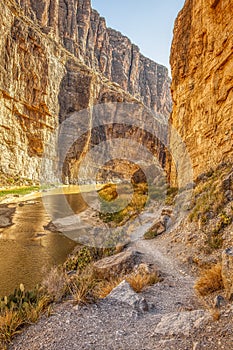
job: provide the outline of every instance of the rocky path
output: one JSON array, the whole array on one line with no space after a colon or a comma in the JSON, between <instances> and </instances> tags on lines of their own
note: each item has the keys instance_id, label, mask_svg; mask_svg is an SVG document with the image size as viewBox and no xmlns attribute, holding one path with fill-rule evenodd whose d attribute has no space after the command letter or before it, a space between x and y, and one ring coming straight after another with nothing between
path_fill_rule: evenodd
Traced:
<instances>
[{"instance_id":1,"label":"rocky path","mask_svg":"<svg viewBox=\"0 0 233 350\"><path fill-rule=\"evenodd\" d=\"M159 270L163 278L163 281L150 288L144 292L145 298L154 304L158 313L165 313L177 311L188 311L198 309L202 307L195 294L193 289L194 281L194 277L190 276L179 264L173 255L169 254L168 250L169 236L164 235L152 240L138 240L133 244L133 248L142 253L143 253L143 258L147 263L155 265Z\"/></svg>"},{"instance_id":2,"label":"rocky path","mask_svg":"<svg viewBox=\"0 0 233 350\"><path fill-rule=\"evenodd\" d=\"M232 324L223 320L222 326L212 320L208 312L202 309L193 291L193 278L183 271L174 257L167 254L169 237L161 236L152 241L138 240L128 249L135 249L144 254L143 259L148 262L157 265L163 277L163 281L145 290L142 294L150 306L149 311L144 311L133 308L129 303L125 303L109 298L102 300L95 305L81 306L76 306L69 302L59 305L52 316L42 318L37 324L30 327L21 335L16 338L9 350L72 350L76 349L97 350L162 350L204 349L208 347L212 350L219 349L230 349L232 344Z\"/></svg>"}]
</instances>

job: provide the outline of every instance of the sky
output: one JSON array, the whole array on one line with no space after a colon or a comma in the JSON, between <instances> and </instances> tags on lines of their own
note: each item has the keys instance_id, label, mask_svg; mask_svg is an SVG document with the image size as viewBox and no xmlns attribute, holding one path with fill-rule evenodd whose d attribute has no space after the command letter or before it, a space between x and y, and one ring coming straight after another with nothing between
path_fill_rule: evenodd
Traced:
<instances>
[{"instance_id":1,"label":"sky","mask_svg":"<svg viewBox=\"0 0 233 350\"><path fill-rule=\"evenodd\" d=\"M122 32L122 33L130 38L132 42L138 46L143 54L155 61L168 67L170 71L169 59L173 28L175 19L179 11L182 7L184 3L184 0L92 0L92 7L98 11L101 16L105 17L108 26Z\"/></svg>"}]
</instances>

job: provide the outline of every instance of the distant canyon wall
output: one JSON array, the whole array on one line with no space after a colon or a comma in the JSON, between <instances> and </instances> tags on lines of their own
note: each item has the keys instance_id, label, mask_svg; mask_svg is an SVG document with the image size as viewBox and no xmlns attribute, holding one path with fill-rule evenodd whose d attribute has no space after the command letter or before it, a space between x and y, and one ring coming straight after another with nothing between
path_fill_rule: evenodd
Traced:
<instances>
[{"instance_id":1,"label":"distant canyon wall","mask_svg":"<svg viewBox=\"0 0 233 350\"><path fill-rule=\"evenodd\" d=\"M68 118L72 113L100 103L111 102L134 102L140 105L144 103L147 107L168 117L171 107L171 101L169 87L170 82L167 69L143 57L136 46L132 45L129 39L114 31L106 28L105 21L96 11L92 10L89 1L66 0L48 0L44 1L26 0L8 0L0 3L1 22L0 29L0 48L1 52L0 63L0 132L1 136L0 145L0 172L10 176L19 176L36 180L40 178L41 162L45 149L50 152L52 157L55 151L55 138L53 134L58 124ZM163 164L165 161L165 153L163 145L157 142L155 151ZM70 153L68 158L71 165L77 162L77 155L82 150L73 148ZM105 129L102 135L98 136L100 141L109 136ZM85 139L92 143L97 136L91 134ZM67 164L69 176L75 177L73 170ZM80 147L84 147L85 141L80 143Z\"/></svg>"},{"instance_id":2,"label":"distant canyon wall","mask_svg":"<svg viewBox=\"0 0 233 350\"><path fill-rule=\"evenodd\" d=\"M233 0L209 0L204 2L200 0L186 0L185 5L176 19L170 60L172 69L172 86L173 110L171 119L173 127L178 131L185 143L193 164L194 178L225 161L232 161L233 157L233 34ZM175 170L172 166L171 173L171 178L175 178ZM171 145L175 150L176 144Z\"/></svg>"}]
</instances>

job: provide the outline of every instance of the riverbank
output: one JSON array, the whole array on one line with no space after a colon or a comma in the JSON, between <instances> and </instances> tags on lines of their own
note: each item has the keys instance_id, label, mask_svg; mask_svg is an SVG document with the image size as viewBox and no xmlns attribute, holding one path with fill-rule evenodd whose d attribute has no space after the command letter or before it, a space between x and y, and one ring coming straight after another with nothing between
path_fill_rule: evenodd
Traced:
<instances>
[{"instance_id":1,"label":"riverbank","mask_svg":"<svg viewBox=\"0 0 233 350\"><path fill-rule=\"evenodd\" d=\"M20 187L16 186L12 186L7 188L5 187L0 188L0 204L13 203L17 203L20 201L26 201L26 200L35 198L39 196L40 196L40 187L38 186L24 186Z\"/></svg>"}]
</instances>

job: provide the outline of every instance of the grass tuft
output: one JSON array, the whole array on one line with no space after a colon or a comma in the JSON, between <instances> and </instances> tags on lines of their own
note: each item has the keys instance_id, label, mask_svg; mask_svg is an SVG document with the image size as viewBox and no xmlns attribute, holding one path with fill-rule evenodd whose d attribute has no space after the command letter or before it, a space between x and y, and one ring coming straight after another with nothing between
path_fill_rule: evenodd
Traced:
<instances>
[{"instance_id":1,"label":"grass tuft","mask_svg":"<svg viewBox=\"0 0 233 350\"><path fill-rule=\"evenodd\" d=\"M63 297L67 292L68 286L68 280L67 275L64 270L57 268L59 267L53 267L46 275L42 282L42 288L44 289L44 293L50 297L53 301L61 301Z\"/></svg>"},{"instance_id":2,"label":"grass tuft","mask_svg":"<svg viewBox=\"0 0 233 350\"><path fill-rule=\"evenodd\" d=\"M223 288L223 284L221 271L222 271L221 265L220 262L209 269L202 271L201 275L200 276L196 282L194 287L197 293L201 296L205 296L215 291L219 290Z\"/></svg>"},{"instance_id":3,"label":"grass tuft","mask_svg":"<svg viewBox=\"0 0 233 350\"><path fill-rule=\"evenodd\" d=\"M116 277L117 278L112 278L108 280L104 280L99 283L96 290L96 293L99 298L104 298L116 287L125 279L130 285L133 290L138 293L142 291L146 286L150 286L156 283L160 280L156 272L152 272L142 271L143 270L129 274L131 275Z\"/></svg>"},{"instance_id":4,"label":"grass tuft","mask_svg":"<svg viewBox=\"0 0 233 350\"><path fill-rule=\"evenodd\" d=\"M131 286L134 291L138 293L142 291L146 286L150 286L160 281L157 273L155 272L138 272L130 275L126 278L126 280Z\"/></svg>"},{"instance_id":5,"label":"grass tuft","mask_svg":"<svg viewBox=\"0 0 233 350\"><path fill-rule=\"evenodd\" d=\"M79 304L86 304L94 302L96 299L95 289L98 281L97 281L92 264L91 264L85 268L82 272L76 274L71 280L69 288L75 302Z\"/></svg>"},{"instance_id":6,"label":"grass tuft","mask_svg":"<svg viewBox=\"0 0 233 350\"><path fill-rule=\"evenodd\" d=\"M97 297L102 299L103 298L104 298L116 287L122 282L124 278L122 277L116 277L108 280L104 280L99 283L96 288L96 290L95 292Z\"/></svg>"}]
</instances>

